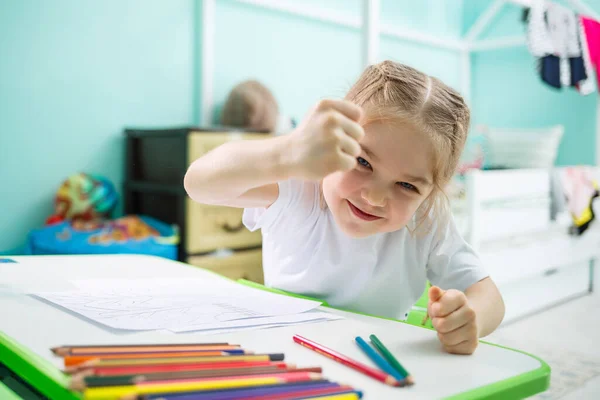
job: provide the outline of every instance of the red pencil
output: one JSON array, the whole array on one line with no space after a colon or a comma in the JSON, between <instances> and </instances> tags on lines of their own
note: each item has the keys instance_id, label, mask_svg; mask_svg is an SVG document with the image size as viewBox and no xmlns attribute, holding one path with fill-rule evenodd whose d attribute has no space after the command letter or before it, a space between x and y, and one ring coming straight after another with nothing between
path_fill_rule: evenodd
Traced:
<instances>
[{"instance_id":1,"label":"red pencil","mask_svg":"<svg viewBox=\"0 0 600 400\"><path fill-rule=\"evenodd\" d=\"M177 364L155 365L126 366L122 367L96 367L80 368L74 367L72 372L82 372L100 376L139 374L148 373L171 372L186 371L211 370L237 368L244 368L262 366L271 366L275 365L281 368L286 368L286 362L256 361L251 362L245 361L231 363L195 363Z\"/></svg>"},{"instance_id":2,"label":"red pencil","mask_svg":"<svg viewBox=\"0 0 600 400\"><path fill-rule=\"evenodd\" d=\"M400 384L397 380L390 375L374 368L368 366L352 359L344 355L299 335L294 335L293 340L297 343L316 352L334 360L340 363L356 370L377 380L392 386L399 386Z\"/></svg>"}]
</instances>

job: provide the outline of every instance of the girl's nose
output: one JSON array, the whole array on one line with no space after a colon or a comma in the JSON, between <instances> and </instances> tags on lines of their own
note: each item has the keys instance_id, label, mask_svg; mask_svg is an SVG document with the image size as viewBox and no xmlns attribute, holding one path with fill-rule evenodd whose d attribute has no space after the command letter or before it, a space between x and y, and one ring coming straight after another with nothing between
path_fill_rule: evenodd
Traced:
<instances>
[{"instance_id":1,"label":"girl's nose","mask_svg":"<svg viewBox=\"0 0 600 400\"><path fill-rule=\"evenodd\" d=\"M384 207L387 201L386 190L380 188L376 188L372 187L363 189L361 194L362 198L366 201L368 205L375 207Z\"/></svg>"}]
</instances>

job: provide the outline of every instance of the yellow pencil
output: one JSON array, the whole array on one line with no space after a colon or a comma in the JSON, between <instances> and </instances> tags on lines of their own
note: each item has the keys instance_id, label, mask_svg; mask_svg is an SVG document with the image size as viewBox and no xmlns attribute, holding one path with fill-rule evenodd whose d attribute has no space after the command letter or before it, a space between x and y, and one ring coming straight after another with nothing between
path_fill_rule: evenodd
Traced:
<instances>
[{"instance_id":1,"label":"yellow pencil","mask_svg":"<svg viewBox=\"0 0 600 400\"><path fill-rule=\"evenodd\" d=\"M310 373L300 373L293 377L289 374L285 377L259 377L235 379L203 380L188 382L182 382L160 383L154 384L150 383L124 386L101 387L89 388L84 391L84 399L89 400L107 400L127 398L134 398L139 395L150 394L175 393L195 391L225 389L279 384L322 379L322 375L318 373Z\"/></svg>"},{"instance_id":2,"label":"yellow pencil","mask_svg":"<svg viewBox=\"0 0 600 400\"><path fill-rule=\"evenodd\" d=\"M356 393L346 393L344 394L331 395L319 397L311 397L311 399L318 400L357 400L361 397Z\"/></svg>"}]
</instances>

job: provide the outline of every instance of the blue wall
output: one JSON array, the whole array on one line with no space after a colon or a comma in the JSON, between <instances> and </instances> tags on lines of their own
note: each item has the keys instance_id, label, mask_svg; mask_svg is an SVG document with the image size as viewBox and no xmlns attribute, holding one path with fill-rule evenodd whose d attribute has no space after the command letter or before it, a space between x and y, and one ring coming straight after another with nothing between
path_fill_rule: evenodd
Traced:
<instances>
[{"instance_id":1,"label":"blue wall","mask_svg":"<svg viewBox=\"0 0 600 400\"><path fill-rule=\"evenodd\" d=\"M2 192L0 199L0 253L14 253L23 244L26 233L34 227L39 227L52 212L52 197L63 179L77 171L102 173L120 187L123 167L122 130L125 125L156 126L191 123L193 116L193 2L189 0L105 0L101 1L37 0L2 1L0 5L0 185Z\"/></svg>"}]
</instances>

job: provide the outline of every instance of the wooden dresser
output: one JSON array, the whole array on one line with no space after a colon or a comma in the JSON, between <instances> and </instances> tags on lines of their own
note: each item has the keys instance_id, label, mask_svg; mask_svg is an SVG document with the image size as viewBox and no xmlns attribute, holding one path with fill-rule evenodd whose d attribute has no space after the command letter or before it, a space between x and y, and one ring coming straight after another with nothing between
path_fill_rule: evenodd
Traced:
<instances>
[{"instance_id":1,"label":"wooden dresser","mask_svg":"<svg viewBox=\"0 0 600 400\"><path fill-rule=\"evenodd\" d=\"M125 129L126 145L126 154L124 192L124 212L128 214L140 214L152 216L164 222L177 225L180 231L179 260L206 268L233 279L242 278L261 283L263 279L262 267L261 238L260 232L249 232L242 224L242 209L198 204L188 198L183 186L183 178L188 167L194 160L223 143L234 140L246 140L263 139L270 136L266 133L225 130L221 128L207 128L185 127L169 129Z\"/></svg>"}]
</instances>

